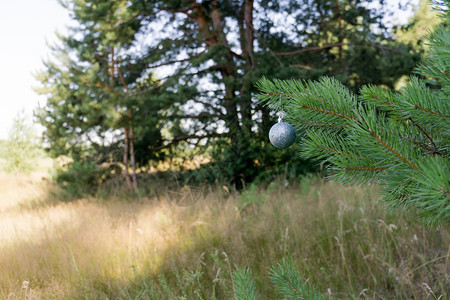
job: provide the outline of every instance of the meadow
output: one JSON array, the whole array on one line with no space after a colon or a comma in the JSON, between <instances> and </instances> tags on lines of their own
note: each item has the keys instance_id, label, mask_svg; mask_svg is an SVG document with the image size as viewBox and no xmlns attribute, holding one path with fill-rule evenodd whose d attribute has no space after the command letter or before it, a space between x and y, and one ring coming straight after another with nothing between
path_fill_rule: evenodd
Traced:
<instances>
[{"instance_id":1,"label":"meadow","mask_svg":"<svg viewBox=\"0 0 450 300\"><path fill-rule=\"evenodd\" d=\"M232 191L223 186L169 186L156 179L145 183L153 193L132 198L117 190L109 190L96 196L65 202L60 191L41 172L28 175L14 175L0 174L0 299L234 299L232 273L239 267L248 267L251 271L262 299L276 299L277 293L269 278L269 269L286 257L291 259L294 265L319 291L336 299L448 299L450 288L450 231L446 225L434 231L419 226L412 211L406 214L386 214L377 186L361 187L350 187L328 182L316 177L307 177L288 183L281 177L268 186L251 185L241 192Z\"/></svg>"}]
</instances>

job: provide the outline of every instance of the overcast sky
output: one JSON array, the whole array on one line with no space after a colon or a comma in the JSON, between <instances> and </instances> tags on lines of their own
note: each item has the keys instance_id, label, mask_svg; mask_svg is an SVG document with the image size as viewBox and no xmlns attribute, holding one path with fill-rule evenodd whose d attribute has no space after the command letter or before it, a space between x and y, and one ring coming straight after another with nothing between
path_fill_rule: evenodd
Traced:
<instances>
[{"instance_id":1,"label":"overcast sky","mask_svg":"<svg viewBox=\"0 0 450 300\"><path fill-rule=\"evenodd\" d=\"M32 73L43 68L42 59L48 57L50 53L46 40L51 44L56 41L56 30L64 33L66 25L70 23L68 12L58 4L57 0L0 0L0 139L5 139L12 124L13 119L23 108L31 119L33 109L37 107L38 102L44 103L45 99L39 96L32 90L32 86L37 86L37 82L33 79ZM408 18L403 13L395 17L403 21ZM399 1L393 0L386 1L394 5L398 5Z\"/></svg>"},{"instance_id":2,"label":"overcast sky","mask_svg":"<svg viewBox=\"0 0 450 300\"><path fill-rule=\"evenodd\" d=\"M60 6L56 0L0 0L0 139L6 138L14 116L23 108L31 118L32 111L37 105L39 97L31 88L37 84L33 77L32 73L42 68L42 59L50 54L46 41L52 42L56 40L56 29L64 33L65 24L69 24L70 19L66 10Z\"/></svg>"}]
</instances>

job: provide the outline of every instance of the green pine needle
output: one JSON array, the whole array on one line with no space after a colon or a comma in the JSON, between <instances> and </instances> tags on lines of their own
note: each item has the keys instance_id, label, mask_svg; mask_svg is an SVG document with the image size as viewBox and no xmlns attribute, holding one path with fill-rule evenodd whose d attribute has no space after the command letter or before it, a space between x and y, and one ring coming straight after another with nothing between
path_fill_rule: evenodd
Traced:
<instances>
[{"instance_id":1,"label":"green pine needle","mask_svg":"<svg viewBox=\"0 0 450 300\"><path fill-rule=\"evenodd\" d=\"M260 299L258 296L254 279L252 278L251 271L247 268L239 268L233 272L234 291L236 300L255 300Z\"/></svg>"},{"instance_id":2,"label":"green pine needle","mask_svg":"<svg viewBox=\"0 0 450 300\"><path fill-rule=\"evenodd\" d=\"M299 273L294 267L292 262L288 259L284 259L276 266L271 268L270 271L271 272L270 277L278 292L284 299L301 299L314 300L329 299L315 290L312 285L307 282Z\"/></svg>"}]
</instances>

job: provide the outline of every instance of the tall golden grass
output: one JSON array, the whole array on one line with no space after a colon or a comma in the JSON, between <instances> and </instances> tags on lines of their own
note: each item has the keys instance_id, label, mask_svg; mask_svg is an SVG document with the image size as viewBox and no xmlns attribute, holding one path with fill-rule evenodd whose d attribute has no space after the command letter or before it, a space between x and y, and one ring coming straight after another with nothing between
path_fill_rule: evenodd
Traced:
<instances>
[{"instance_id":1,"label":"tall golden grass","mask_svg":"<svg viewBox=\"0 0 450 300\"><path fill-rule=\"evenodd\" d=\"M246 266L250 268L258 285L259 293L269 299L276 299L276 293L268 278L268 268L287 256L292 258L295 265L317 289L338 299L444 299L450 289L450 228L444 227L439 230L428 230L418 226L412 214L400 215L386 215L376 187L347 187L306 177L297 185L287 187L281 182L274 182L267 188L250 187L240 194L221 187L183 187L176 190L160 190L157 197L144 197L125 200L117 195L82 199L70 202L59 202L57 189L48 181L28 177L0 175L0 299L233 299L232 271L238 266Z\"/></svg>"}]
</instances>

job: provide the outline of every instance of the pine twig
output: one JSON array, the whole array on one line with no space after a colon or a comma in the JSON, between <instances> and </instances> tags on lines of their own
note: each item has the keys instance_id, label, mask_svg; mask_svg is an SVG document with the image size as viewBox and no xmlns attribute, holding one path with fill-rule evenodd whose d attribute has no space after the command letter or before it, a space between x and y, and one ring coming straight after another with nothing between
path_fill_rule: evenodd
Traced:
<instances>
[{"instance_id":1,"label":"pine twig","mask_svg":"<svg viewBox=\"0 0 450 300\"><path fill-rule=\"evenodd\" d=\"M321 112L321 113L333 115L347 120L351 120L352 118L348 116L331 111L306 105L303 105L302 108L304 108L315 111Z\"/></svg>"},{"instance_id":2,"label":"pine twig","mask_svg":"<svg viewBox=\"0 0 450 300\"><path fill-rule=\"evenodd\" d=\"M435 115L440 117L449 118L450 118L450 115L442 114L439 113L428 109L420 106L418 105L414 105L414 108L420 110L421 110L430 114Z\"/></svg>"},{"instance_id":3,"label":"pine twig","mask_svg":"<svg viewBox=\"0 0 450 300\"><path fill-rule=\"evenodd\" d=\"M380 136L379 136L369 128L368 127L369 133L369 134L373 137L387 149L391 152L397 157L407 164L412 168L415 170L419 169L413 164L392 148L383 141Z\"/></svg>"}]
</instances>

